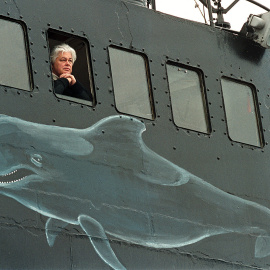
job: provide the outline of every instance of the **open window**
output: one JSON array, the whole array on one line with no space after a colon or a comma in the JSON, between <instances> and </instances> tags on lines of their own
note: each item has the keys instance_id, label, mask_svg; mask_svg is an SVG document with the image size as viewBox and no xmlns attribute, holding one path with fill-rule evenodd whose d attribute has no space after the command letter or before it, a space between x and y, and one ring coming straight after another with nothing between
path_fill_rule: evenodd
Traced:
<instances>
[{"instance_id":1,"label":"open window","mask_svg":"<svg viewBox=\"0 0 270 270\"><path fill-rule=\"evenodd\" d=\"M76 52L77 58L72 68L72 74L76 79L83 87L86 91L87 97L84 96L80 97L74 96L70 91L66 92L60 94L55 91L56 96L60 98L88 105L92 105L94 102L94 95L91 69L90 62L89 45L86 39L55 30L49 29L48 32L48 37L50 52L52 52L54 47L61 44L67 44L73 48ZM93 101L92 102L88 99L88 95ZM54 80L57 78L53 75Z\"/></svg>"},{"instance_id":2,"label":"open window","mask_svg":"<svg viewBox=\"0 0 270 270\"><path fill-rule=\"evenodd\" d=\"M244 83L239 81L233 80L223 77L221 81L223 96L226 117L227 123L228 133L231 140L259 147L263 146L262 145L262 134L259 122L257 103L254 86Z\"/></svg>"},{"instance_id":3,"label":"open window","mask_svg":"<svg viewBox=\"0 0 270 270\"><path fill-rule=\"evenodd\" d=\"M124 113L148 119L154 119L154 114L149 75L147 62L145 56L132 51L125 50L114 47L109 47L109 53L112 77L115 99L116 107L118 111Z\"/></svg>"},{"instance_id":4,"label":"open window","mask_svg":"<svg viewBox=\"0 0 270 270\"><path fill-rule=\"evenodd\" d=\"M190 67L182 66L170 62L166 64L167 68L167 71L169 86L171 100L172 110L174 122L177 126L188 129L208 134L210 131L210 126L208 113L206 105L205 91L201 73L199 70L191 69Z\"/></svg>"},{"instance_id":5,"label":"open window","mask_svg":"<svg viewBox=\"0 0 270 270\"><path fill-rule=\"evenodd\" d=\"M3 19L1 17L0 22L0 46L1 50L0 67L0 84L3 85L20 89L31 91L30 68L29 69L28 49L24 31L25 27L20 23Z\"/></svg>"}]
</instances>

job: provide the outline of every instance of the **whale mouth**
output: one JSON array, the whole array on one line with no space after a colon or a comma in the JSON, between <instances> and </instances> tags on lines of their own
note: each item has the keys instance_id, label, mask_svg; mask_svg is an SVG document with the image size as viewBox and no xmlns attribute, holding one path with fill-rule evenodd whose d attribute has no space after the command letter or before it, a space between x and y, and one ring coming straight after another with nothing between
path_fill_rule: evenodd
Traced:
<instances>
[{"instance_id":1,"label":"whale mouth","mask_svg":"<svg viewBox=\"0 0 270 270\"><path fill-rule=\"evenodd\" d=\"M33 174L33 172L31 170L27 169L16 169L11 172L4 175L0 175L0 184L6 184L13 183L21 181L27 177L28 176Z\"/></svg>"}]
</instances>

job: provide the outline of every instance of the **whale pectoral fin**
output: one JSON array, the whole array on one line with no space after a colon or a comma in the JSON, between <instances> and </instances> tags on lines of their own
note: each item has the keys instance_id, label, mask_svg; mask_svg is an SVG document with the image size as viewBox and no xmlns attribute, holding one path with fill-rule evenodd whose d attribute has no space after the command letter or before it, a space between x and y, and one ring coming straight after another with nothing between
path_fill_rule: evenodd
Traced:
<instances>
[{"instance_id":1,"label":"whale pectoral fin","mask_svg":"<svg viewBox=\"0 0 270 270\"><path fill-rule=\"evenodd\" d=\"M255 257L262 258L270 255L270 236L259 236L256 241L255 246Z\"/></svg>"},{"instance_id":2,"label":"whale pectoral fin","mask_svg":"<svg viewBox=\"0 0 270 270\"><path fill-rule=\"evenodd\" d=\"M85 231L89 238L98 255L99 255L102 260L114 269L126 269L119 261L116 256L111 247L109 241L101 224L94 219L88 216L84 215L80 215L78 219L79 222L83 230Z\"/></svg>"},{"instance_id":3,"label":"whale pectoral fin","mask_svg":"<svg viewBox=\"0 0 270 270\"><path fill-rule=\"evenodd\" d=\"M68 223L63 221L51 218L49 218L46 223L45 228L47 241L50 247L52 247L54 244L56 238L62 230L63 229L68 225Z\"/></svg>"}]
</instances>

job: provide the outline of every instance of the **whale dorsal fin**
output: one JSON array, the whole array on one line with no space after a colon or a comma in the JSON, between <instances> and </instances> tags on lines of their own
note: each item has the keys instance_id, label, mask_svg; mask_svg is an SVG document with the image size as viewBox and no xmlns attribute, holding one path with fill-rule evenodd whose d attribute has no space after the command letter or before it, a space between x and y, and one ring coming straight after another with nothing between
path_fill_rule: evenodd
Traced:
<instances>
[{"instance_id":1,"label":"whale dorsal fin","mask_svg":"<svg viewBox=\"0 0 270 270\"><path fill-rule=\"evenodd\" d=\"M100 155L104 156L108 159L116 155L119 159L129 156L129 158L136 157L141 154L144 143L142 139L142 133L145 129L145 125L143 123L136 119L125 116L112 116L104 119L100 121L88 129L86 131L85 135L89 141L93 146L93 158L98 159Z\"/></svg>"},{"instance_id":2,"label":"whale dorsal fin","mask_svg":"<svg viewBox=\"0 0 270 270\"><path fill-rule=\"evenodd\" d=\"M142 134L146 129L145 124L138 120L127 116L111 116L100 121L85 131L85 135L89 141L93 146L93 151L90 157L93 162L109 166L116 169L121 168L131 174L140 178L141 180L164 185L181 185L188 182L190 174L148 148L143 141Z\"/></svg>"},{"instance_id":3,"label":"whale dorsal fin","mask_svg":"<svg viewBox=\"0 0 270 270\"><path fill-rule=\"evenodd\" d=\"M111 143L119 143L119 139L126 143L141 143L141 136L142 132L146 129L144 123L134 118L122 115L120 116L111 116L103 119L92 126L88 129L86 131L87 134L90 135L92 140L103 141L104 143L107 141Z\"/></svg>"}]
</instances>

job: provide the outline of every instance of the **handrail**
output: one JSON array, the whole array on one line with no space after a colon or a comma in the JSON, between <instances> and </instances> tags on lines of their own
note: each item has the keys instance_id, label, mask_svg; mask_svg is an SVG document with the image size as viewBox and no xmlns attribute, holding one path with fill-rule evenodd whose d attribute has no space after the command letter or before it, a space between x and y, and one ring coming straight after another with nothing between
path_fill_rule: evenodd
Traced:
<instances>
[{"instance_id":1,"label":"handrail","mask_svg":"<svg viewBox=\"0 0 270 270\"><path fill-rule=\"evenodd\" d=\"M270 9L263 5L253 0L245 0L256 5L266 10L266 11L270 11Z\"/></svg>"}]
</instances>

